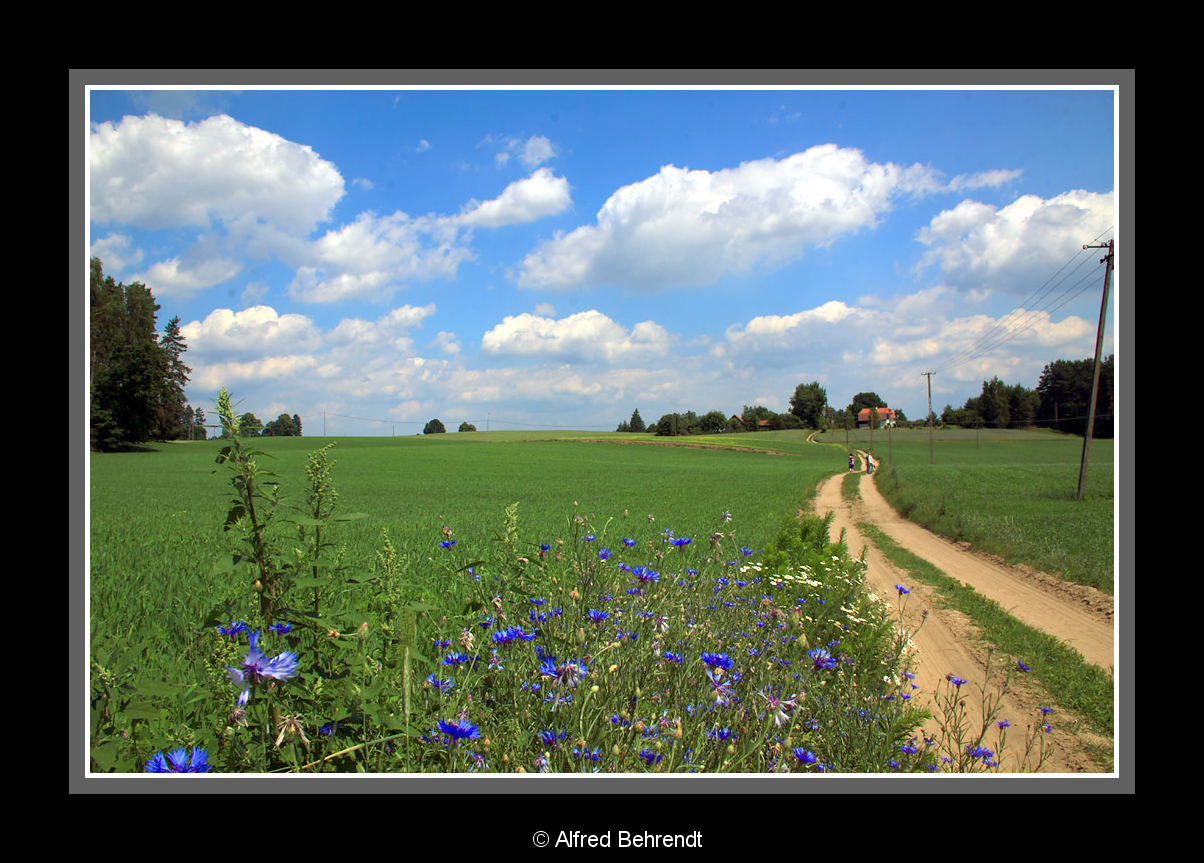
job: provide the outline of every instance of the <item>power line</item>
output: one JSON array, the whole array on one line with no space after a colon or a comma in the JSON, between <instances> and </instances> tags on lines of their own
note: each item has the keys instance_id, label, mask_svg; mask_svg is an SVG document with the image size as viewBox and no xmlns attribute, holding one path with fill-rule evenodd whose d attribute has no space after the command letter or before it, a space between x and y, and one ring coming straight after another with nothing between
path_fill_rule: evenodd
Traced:
<instances>
[{"instance_id":1,"label":"power line","mask_svg":"<svg viewBox=\"0 0 1204 863\"><path fill-rule=\"evenodd\" d=\"M973 344L956 353L936 367L936 371L945 371L976 358L1014 338L1034 326L1042 314L1050 314L1084 293L1091 280L1099 270L1099 265L1050 300L1050 295L1065 284L1075 273L1091 260L1091 255L1084 255L1086 248L1081 248L1039 287L1024 300L1017 309L998 321ZM1114 225L1097 235L1096 240L1111 231ZM1034 308L1027 308L1034 303L1044 303ZM1072 270L1062 275L1073 264Z\"/></svg>"}]
</instances>

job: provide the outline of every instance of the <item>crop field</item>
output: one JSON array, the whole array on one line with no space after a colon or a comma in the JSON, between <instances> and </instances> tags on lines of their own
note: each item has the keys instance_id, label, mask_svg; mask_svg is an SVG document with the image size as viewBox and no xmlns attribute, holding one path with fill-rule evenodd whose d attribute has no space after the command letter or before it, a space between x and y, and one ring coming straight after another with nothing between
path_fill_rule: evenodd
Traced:
<instances>
[{"instance_id":1,"label":"crop field","mask_svg":"<svg viewBox=\"0 0 1204 863\"><path fill-rule=\"evenodd\" d=\"M1083 501L1076 500L1083 439L1043 431L983 430L944 430L936 433L931 455L927 430L874 431L872 451L883 464L877 487L905 517L953 540L969 542L974 548L1112 593L1114 576L1114 450L1112 439L1093 440ZM851 433L851 446L871 448L868 430ZM844 432L823 434L819 440L844 444Z\"/></svg>"},{"instance_id":2,"label":"crop field","mask_svg":"<svg viewBox=\"0 0 1204 863\"><path fill-rule=\"evenodd\" d=\"M825 519L796 517L823 477L844 470L843 446L809 444L801 431L659 441L644 435L493 432L388 438L269 438L152 445L140 452L90 455L90 763L92 772L851 772L996 770L1001 760L975 740L916 737L925 715L909 704L908 633L896 625L890 602L864 590L864 567L827 539Z\"/></svg>"}]
</instances>

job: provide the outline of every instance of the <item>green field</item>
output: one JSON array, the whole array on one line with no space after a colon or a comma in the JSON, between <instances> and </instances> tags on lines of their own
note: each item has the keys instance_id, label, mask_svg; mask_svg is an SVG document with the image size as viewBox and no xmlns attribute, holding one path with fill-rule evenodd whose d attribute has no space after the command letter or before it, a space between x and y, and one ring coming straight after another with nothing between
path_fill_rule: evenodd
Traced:
<instances>
[{"instance_id":1,"label":"green field","mask_svg":"<svg viewBox=\"0 0 1204 863\"><path fill-rule=\"evenodd\" d=\"M664 439L644 435L502 432L382 438L273 438L246 440L236 460L218 465L221 441L148 445L140 451L89 456L91 763L96 772L131 772L204 749L208 767L225 772L334 771L772 772L980 771L1000 767L965 756L967 741L956 735L939 744L954 760L939 766L933 752L914 750L917 716L906 702L907 635L890 622L890 607L862 590L863 566L827 540L823 519L795 519L824 476L845 471L844 441L810 444L804 431ZM1029 511L1038 512L1050 464L1067 462L1066 449L1019 437L991 444L966 441L957 468L947 447L949 485L967 488L966 472L1029 485ZM278 481L281 499L269 524L269 583L282 586L268 606L251 557L231 569L231 552L250 549L247 512L223 530L236 499L232 464L246 465L252 447L258 487ZM899 476L901 488L931 489L926 442L894 439L883 479ZM338 504L333 517L304 514L319 449L325 449ZM992 512L995 489L952 498L952 512ZM794 750L772 746L787 726ZM273 508L258 497L260 524ZM320 520L322 545L311 543Z\"/></svg>"},{"instance_id":2,"label":"green field","mask_svg":"<svg viewBox=\"0 0 1204 863\"><path fill-rule=\"evenodd\" d=\"M401 561L418 571L438 552L445 524L456 539L455 560L465 563L487 556L499 533L505 508L518 502L519 538L527 553L571 537L573 515L591 516L601 540L616 546L625 536L645 544L667 530L705 542L712 530L735 533L731 543L761 551L833 467L823 449L806 443L802 432L773 443L774 449L791 448L799 455L779 456L730 450L577 441L547 433L494 432L485 434L340 439L330 451L340 514L362 513L364 517L333 530L330 539L344 549L344 562L352 573L371 573L385 530ZM90 455L91 620L93 640L133 634L188 645L205 613L226 602L247 605L246 587L213 567L234 546L232 535L221 531L232 497L228 476L214 463L222 442L151 444L143 452ZM256 438L262 468L275 472L285 505L304 503L307 455L333 438ZM591 434L586 437L619 441L633 436Z\"/></svg>"},{"instance_id":3,"label":"green field","mask_svg":"<svg viewBox=\"0 0 1204 863\"><path fill-rule=\"evenodd\" d=\"M955 541L968 542L976 549L1112 593L1114 578L1114 450L1112 439L1093 440L1083 501L1076 500L1083 439L1046 431L954 430L936 431L931 447L925 430L874 431L872 445L868 429L850 433L850 446L871 450L883 465L876 485L903 516ZM824 434L818 439L844 445L844 432Z\"/></svg>"}]
</instances>

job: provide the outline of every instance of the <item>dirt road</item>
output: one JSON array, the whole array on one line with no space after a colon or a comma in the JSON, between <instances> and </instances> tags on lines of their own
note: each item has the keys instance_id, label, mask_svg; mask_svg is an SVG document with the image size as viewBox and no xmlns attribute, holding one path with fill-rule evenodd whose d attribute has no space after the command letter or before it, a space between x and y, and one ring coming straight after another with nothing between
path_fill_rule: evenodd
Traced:
<instances>
[{"instance_id":1,"label":"dirt road","mask_svg":"<svg viewBox=\"0 0 1204 863\"><path fill-rule=\"evenodd\" d=\"M915 668L917 693L925 693L929 701L920 700L937 713L931 698L939 683L947 689L946 675L951 674L968 681L961 689L970 728L982 727L984 712L980 689L985 683L986 646L974 634L973 622L960 613L938 607L930 588L913 582L896 568L856 529L858 521L876 525L901 546L997 602L1019 620L1065 641L1091 662L1111 669L1113 660L1113 626L1109 598L1062 584L1050 576L1023 572L986 559L901 518L879 492L871 479L862 474L859 500L853 505L842 498L843 473L821 483L814 505L817 513L833 512L832 536L835 540L843 529L850 552L858 557L865 549L869 585L882 596L896 598L896 584L904 584L912 592L906 596L903 625L913 633L918 655ZM1110 745L1084 729L1057 724L1057 714L1049 717L1054 729L1045 742L1057 745L1042 773L1100 772L1101 768L1089 753L1089 748ZM1007 719L1011 726L1003 770L1015 770L1014 757L1022 752L1024 732L1045 722L1038 709L1044 696L1020 675L1003 701L997 718ZM989 747L998 738L994 729L983 744ZM925 727L929 733L939 730L935 720Z\"/></svg>"}]
</instances>

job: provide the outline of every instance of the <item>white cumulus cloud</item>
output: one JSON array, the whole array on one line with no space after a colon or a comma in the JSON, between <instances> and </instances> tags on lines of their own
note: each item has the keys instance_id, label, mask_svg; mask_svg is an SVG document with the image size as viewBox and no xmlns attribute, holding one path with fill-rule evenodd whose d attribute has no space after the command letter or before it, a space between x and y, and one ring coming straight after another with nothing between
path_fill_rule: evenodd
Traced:
<instances>
[{"instance_id":1,"label":"white cumulus cloud","mask_svg":"<svg viewBox=\"0 0 1204 863\"><path fill-rule=\"evenodd\" d=\"M293 233L305 235L330 216L331 210L344 193L344 182L337 169L310 148L220 114L192 124L151 114L141 117L127 116L119 123L108 122L95 125L90 136L90 198L92 219L99 224L118 223L149 229L192 227L210 228L219 222L229 227L263 220Z\"/></svg>"},{"instance_id":2,"label":"white cumulus cloud","mask_svg":"<svg viewBox=\"0 0 1204 863\"><path fill-rule=\"evenodd\" d=\"M1083 248L1115 224L1114 193L1097 193L1075 190L1045 200L1035 195L1024 195L1006 207L998 208L968 199L934 217L919 233L916 240L928 247L917 269L937 265L947 285L964 290L976 289L1027 293L1039 288Z\"/></svg>"},{"instance_id":3,"label":"white cumulus cloud","mask_svg":"<svg viewBox=\"0 0 1204 863\"><path fill-rule=\"evenodd\" d=\"M777 160L768 158L713 172L665 166L656 175L616 190L598 212L596 225L585 225L542 244L524 259L518 281L520 287L568 291L600 285L619 285L633 291L651 291L674 285L711 284L726 273L746 273L756 266L778 267L801 256L807 247L822 247L845 235L874 227L898 195L924 193L935 186L934 172L919 165L908 167L868 162L860 151L826 144Z\"/></svg>"},{"instance_id":4,"label":"white cumulus cloud","mask_svg":"<svg viewBox=\"0 0 1204 863\"><path fill-rule=\"evenodd\" d=\"M609 362L661 355L675 340L663 327L651 321L639 322L630 331L598 310L588 310L558 320L527 313L508 317L484 334L481 344L484 354L495 357L534 357L570 362Z\"/></svg>"},{"instance_id":5,"label":"white cumulus cloud","mask_svg":"<svg viewBox=\"0 0 1204 863\"><path fill-rule=\"evenodd\" d=\"M550 168L540 168L528 177L509 184L497 198L482 203L471 201L456 221L467 226L491 228L534 221L545 216L557 214L571 206L570 188L566 179L554 176Z\"/></svg>"}]
</instances>

